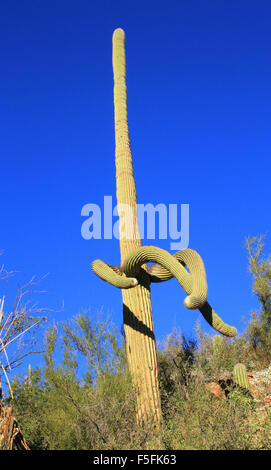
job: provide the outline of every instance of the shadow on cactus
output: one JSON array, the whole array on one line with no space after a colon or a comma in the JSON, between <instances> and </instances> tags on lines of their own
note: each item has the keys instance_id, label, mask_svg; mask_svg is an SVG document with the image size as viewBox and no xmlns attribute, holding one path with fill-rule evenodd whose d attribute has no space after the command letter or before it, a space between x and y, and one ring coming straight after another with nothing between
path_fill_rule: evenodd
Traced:
<instances>
[{"instance_id":1,"label":"shadow on cactus","mask_svg":"<svg viewBox=\"0 0 271 470\"><path fill-rule=\"evenodd\" d=\"M216 330L224 335L232 337L236 335L236 329L224 323L207 302L207 285L205 269L202 259L196 251L186 248L172 255L165 250L152 246L142 246L138 225L137 214L137 199L135 186L128 128L126 80L125 35L124 31L118 27L113 34L113 60L114 94L115 138L115 152L117 199L118 209L123 204L130 209L130 218L125 224L125 234L129 231L129 236L120 234L121 267L115 266L100 260L93 261L92 268L95 274L108 283L122 290L124 322L124 328L126 339L126 348L128 365L135 385L137 397L137 421L142 423L150 420L154 425L159 424L161 417L161 406L158 379L156 345L153 327L150 293L150 284L163 282L175 277L188 296L184 300L185 307L191 310L197 309L201 312L206 321ZM122 222L120 214L120 227ZM148 267L149 262L154 263Z\"/></svg>"}]
</instances>

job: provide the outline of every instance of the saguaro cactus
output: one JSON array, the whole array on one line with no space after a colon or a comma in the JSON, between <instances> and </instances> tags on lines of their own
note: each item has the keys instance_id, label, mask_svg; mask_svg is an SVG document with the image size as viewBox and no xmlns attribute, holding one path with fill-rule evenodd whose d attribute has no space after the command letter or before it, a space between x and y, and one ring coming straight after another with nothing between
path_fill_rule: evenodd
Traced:
<instances>
[{"instance_id":1,"label":"saguaro cactus","mask_svg":"<svg viewBox=\"0 0 271 470\"><path fill-rule=\"evenodd\" d=\"M152 246L142 246L139 231L137 217L137 199L134 179L128 127L127 112L125 43L125 35L123 30L118 27L113 34L114 109L115 113L115 152L117 199L119 214L121 267L114 266L99 260L92 261L92 269L100 278L122 290L123 304L124 326L126 337L126 348L129 367L137 393L137 418L139 423L151 420L154 425L159 423L161 416L160 397L159 393L155 338L154 334L150 293L150 283L155 282L161 282L175 277L187 294L184 303L188 309L199 309L208 323L221 333L227 336L235 336L236 329L224 323L214 311L207 302L207 283L204 265L199 255L193 249L185 249L171 255L165 250ZM123 213L128 206L130 217L123 218ZM147 266L147 262L153 262L152 266Z\"/></svg>"},{"instance_id":2,"label":"saguaro cactus","mask_svg":"<svg viewBox=\"0 0 271 470\"><path fill-rule=\"evenodd\" d=\"M249 391L249 384L246 367L244 364L240 363L239 363L234 366L234 378L235 382L240 388L244 390Z\"/></svg>"}]
</instances>

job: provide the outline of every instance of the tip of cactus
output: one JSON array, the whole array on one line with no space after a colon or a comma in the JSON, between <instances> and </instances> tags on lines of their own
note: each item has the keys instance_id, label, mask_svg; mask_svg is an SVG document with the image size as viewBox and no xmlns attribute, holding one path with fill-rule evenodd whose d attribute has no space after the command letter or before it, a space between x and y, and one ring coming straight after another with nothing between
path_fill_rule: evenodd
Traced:
<instances>
[{"instance_id":1,"label":"tip of cactus","mask_svg":"<svg viewBox=\"0 0 271 470\"><path fill-rule=\"evenodd\" d=\"M245 370L246 368L246 366L242 363L237 363L236 365L235 363L234 370L235 370L239 368L241 368Z\"/></svg>"},{"instance_id":2,"label":"tip of cactus","mask_svg":"<svg viewBox=\"0 0 271 470\"><path fill-rule=\"evenodd\" d=\"M123 29L121 28L116 28L113 33L113 39L124 39L125 35L125 33Z\"/></svg>"},{"instance_id":3,"label":"tip of cactus","mask_svg":"<svg viewBox=\"0 0 271 470\"><path fill-rule=\"evenodd\" d=\"M187 296L184 300L184 304L186 308L191 309L192 304L191 301L190 296Z\"/></svg>"},{"instance_id":4,"label":"tip of cactus","mask_svg":"<svg viewBox=\"0 0 271 470\"><path fill-rule=\"evenodd\" d=\"M190 295L186 297L184 301L184 304L186 308L193 310L200 308L204 302L202 301L200 301L200 299L192 295Z\"/></svg>"},{"instance_id":5,"label":"tip of cactus","mask_svg":"<svg viewBox=\"0 0 271 470\"><path fill-rule=\"evenodd\" d=\"M134 287L138 285L138 280L135 278L130 278L130 283L131 287Z\"/></svg>"}]
</instances>

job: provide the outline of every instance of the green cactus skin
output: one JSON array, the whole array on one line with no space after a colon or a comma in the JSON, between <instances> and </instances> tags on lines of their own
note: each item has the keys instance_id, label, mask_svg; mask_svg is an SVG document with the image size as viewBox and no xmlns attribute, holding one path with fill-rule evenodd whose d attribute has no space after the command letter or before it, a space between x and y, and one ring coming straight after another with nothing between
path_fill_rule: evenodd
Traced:
<instances>
[{"instance_id":1,"label":"green cactus skin","mask_svg":"<svg viewBox=\"0 0 271 470\"><path fill-rule=\"evenodd\" d=\"M249 390L249 385L247 373L245 364L239 363L234 366L234 378L235 382L238 386L244 390L250 391Z\"/></svg>"},{"instance_id":2,"label":"green cactus skin","mask_svg":"<svg viewBox=\"0 0 271 470\"><path fill-rule=\"evenodd\" d=\"M189 309L199 309L206 321L217 331L226 336L231 337L235 336L237 332L235 328L225 323L215 312L211 307L206 300L207 296L207 285L204 266L201 258L196 251L189 249L181 250L173 255L171 255L165 250L151 246L137 248L131 253L124 262L121 268L114 267L107 264L100 260L95 260L92 264L92 270L101 278L107 282L117 287L124 289L128 289L137 285L136 277L139 273L142 265L148 262L157 262L157 264L144 268L150 276L150 282L162 282L175 277L188 295L184 302L185 306ZM181 263L189 267L192 273L188 273Z\"/></svg>"},{"instance_id":3,"label":"green cactus skin","mask_svg":"<svg viewBox=\"0 0 271 470\"><path fill-rule=\"evenodd\" d=\"M126 340L126 346L127 362L136 392L137 404L136 417L139 424L150 421L154 426L159 425L161 418L161 403L159 389L156 344L153 327L152 310L148 275L143 271L138 277L139 283L135 287L122 289L123 311L123 322ZM142 245L137 218L137 199L136 188L133 173L133 166L129 135L127 108L126 75L125 40L125 32L119 28L114 31L112 40L113 48L114 101L115 143L116 191L118 208L123 204L131 210L131 218L123 223L121 212L119 217L120 237L119 243L120 247L121 263L136 249ZM130 237L125 237L121 231L122 225L129 233Z\"/></svg>"},{"instance_id":4,"label":"green cactus skin","mask_svg":"<svg viewBox=\"0 0 271 470\"><path fill-rule=\"evenodd\" d=\"M216 313L208 303L209 302L205 302L202 307L199 307L199 310L207 322L212 327L217 331L225 336L232 337L236 336L237 332L236 328L226 324ZM150 267L148 271L151 275L151 282L160 282L168 280L173 277L169 271L159 265L155 264ZM181 250L173 255L175 257L181 262L186 263L187 258L185 257L192 252L196 253L194 250L186 249L185 250ZM189 294L191 293L191 289L192 281L190 274L185 271L186 279L186 287L183 286L185 291ZM189 268L188 262L187 267ZM200 258L198 254L196 255Z\"/></svg>"},{"instance_id":5,"label":"green cactus skin","mask_svg":"<svg viewBox=\"0 0 271 470\"><path fill-rule=\"evenodd\" d=\"M175 257L171 255L163 249L151 246L141 247L134 251L126 259L121 268L126 277L118 275L114 270L100 260L95 260L92 264L92 270L100 277L116 287L123 288L129 288L134 287L138 283L135 276L138 276L142 265L148 262L157 262L166 269L168 278L175 277L180 284L189 295L184 302L185 306L189 309L194 309L199 308L206 303L207 293L207 284L203 262L198 254L193 250L183 250L177 253ZM185 261L187 265L190 269L193 276L193 282L186 270L179 261ZM156 269L156 280L158 275L158 269Z\"/></svg>"},{"instance_id":6,"label":"green cactus skin","mask_svg":"<svg viewBox=\"0 0 271 470\"><path fill-rule=\"evenodd\" d=\"M138 273L142 265L148 262L155 262L159 264L169 271L171 275L175 277L180 284L189 295L186 298L184 302L185 306L189 309L195 309L199 308L205 304L207 297L207 293L208 289L207 284L204 266L200 257L194 250L189 250L189 255L185 256L188 250L181 250L178 255L180 261L185 259L187 267L191 269L191 275L190 278L186 270L180 262L173 256L166 251L160 248L152 246L147 246L136 250L128 257L126 259L122 266L123 270L127 276L131 276L135 273Z\"/></svg>"},{"instance_id":7,"label":"green cactus skin","mask_svg":"<svg viewBox=\"0 0 271 470\"><path fill-rule=\"evenodd\" d=\"M210 303L206 302L203 307L202 306L199 310L209 325L214 329L225 336L230 337L235 337L237 333L237 329L225 323L218 315L209 304Z\"/></svg>"},{"instance_id":8,"label":"green cactus skin","mask_svg":"<svg viewBox=\"0 0 271 470\"><path fill-rule=\"evenodd\" d=\"M153 326L150 292L150 282L162 282L175 277L188 295L184 302L186 307L190 309L198 308L208 323L223 334L229 336L235 336L236 329L225 324L212 309L207 302L207 284L204 266L200 256L193 250L188 249L179 251L173 255L157 247L142 247L137 217L137 199L134 178L128 126L126 80L125 33L120 27L113 32L113 50L114 100L115 145L116 183L117 204L119 208L123 204L131 209L131 217L125 223L125 230L124 235L120 232L120 240L121 268L106 263L100 260L93 261L91 266L93 271L103 280L121 289L123 302L123 313L127 359L129 368L137 394L137 421L141 424L148 421L152 422L154 426L159 425L161 418L161 406L158 377L156 345ZM150 268L144 263L155 262ZM119 226L124 224L120 215Z\"/></svg>"},{"instance_id":9,"label":"green cactus skin","mask_svg":"<svg viewBox=\"0 0 271 470\"><path fill-rule=\"evenodd\" d=\"M138 279L131 277L126 277L119 269L119 275L115 268L115 270L106 263L101 260L96 260L92 262L91 267L94 273L102 279L107 282L116 287L123 289L128 289L134 287L138 284Z\"/></svg>"}]
</instances>

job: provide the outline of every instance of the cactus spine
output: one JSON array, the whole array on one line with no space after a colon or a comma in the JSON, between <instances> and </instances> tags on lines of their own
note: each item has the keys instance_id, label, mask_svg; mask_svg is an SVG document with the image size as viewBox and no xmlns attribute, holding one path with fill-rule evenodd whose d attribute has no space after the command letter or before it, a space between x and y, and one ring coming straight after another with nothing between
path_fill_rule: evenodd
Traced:
<instances>
[{"instance_id":1,"label":"cactus spine","mask_svg":"<svg viewBox=\"0 0 271 470\"><path fill-rule=\"evenodd\" d=\"M244 364L240 363L239 363L234 366L234 380L235 382L241 389L249 391L249 385L246 367Z\"/></svg>"},{"instance_id":2,"label":"cactus spine","mask_svg":"<svg viewBox=\"0 0 271 470\"><path fill-rule=\"evenodd\" d=\"M128 127L127 110L125 43L125 35L123 30L119 28L113 32L113 64L114 88L115 145L116 189L119 216L120 238L121 267L111 265L100 260L94 260L91 265L92 269L100 278L122 290L123 305L124 327L126 338L126 347L128 364L137 393L137 419L140 424L149 420L155 425L159 424L161 417L161 410L159 390L155 339L153 325L150 292L150 282L162 282L175 277L187 294L184 303L188 309L199 309L208 323L221 333L227 336L236 336L236 329L224 323L207 302L207 283L204 265L200 256L194 250L188 249L182 250L172 255L164 250L152 246L142 247L137 220L137 199L134 179ZM129 208L129 217L123 218ZM148 267L146 262L154 262L152 266Z\"/></svg>"}]
</instances>

